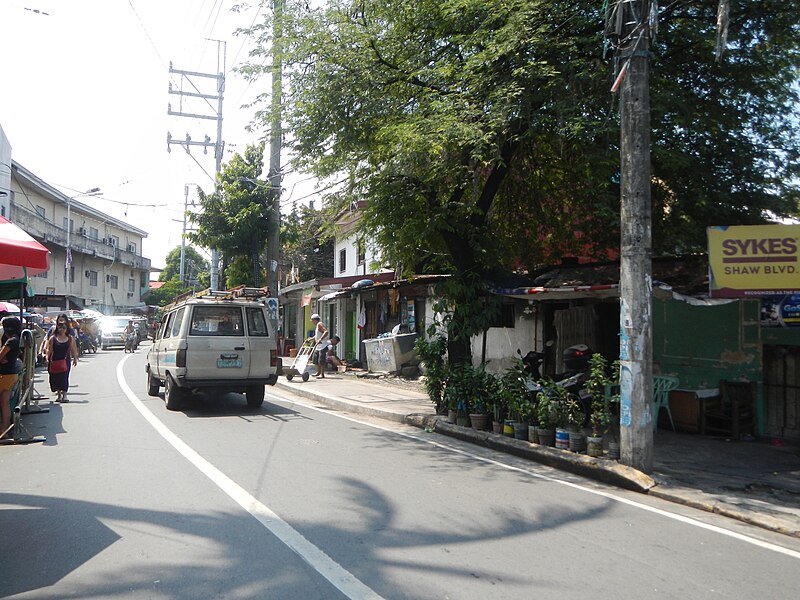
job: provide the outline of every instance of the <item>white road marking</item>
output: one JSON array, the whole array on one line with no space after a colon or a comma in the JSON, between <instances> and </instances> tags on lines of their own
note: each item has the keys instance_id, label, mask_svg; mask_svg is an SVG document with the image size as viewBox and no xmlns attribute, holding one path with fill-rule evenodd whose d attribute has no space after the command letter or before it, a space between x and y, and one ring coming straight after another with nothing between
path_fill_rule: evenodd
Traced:
<instances>
[{"instance_id":1,"label":"white road marking","mask_svg":"<svg viewBox=\"0 0 800 600\"><path fill-rule=\"evenodd\" d=\"M117 366L117 378L122 390L135 407L155 430L186 459L257 520L271 533L292 550L344 595L353 600L384 600L381 596L368 587L279 517L276 513L256 499L240 486L215 467L179 438L152 413L145 406L128 386L123 374L123 367L130 355L121 360Z\"/></svg>"},{"instance_id":2,"label":"white road marking","mask_svg":"<svg viewBox=\"0 0 800 600\"><path fill-rule=\"evenodd\" d=\"M593 494L693 526L711 531L769 550L789 556L796 559L800 559L800 552L786 548L721 527L702 522L689 517L654 507L607 492L601 490L589 488L576 483L521 468L475 454L446 444L438 441L400 431L345 415L318 408L304 401L284 398L267 392L266 396L284 402L294 402L315 411L354 422L421 442L483 462L498 466L510 470Z\"/></svg>"}]
</instances>

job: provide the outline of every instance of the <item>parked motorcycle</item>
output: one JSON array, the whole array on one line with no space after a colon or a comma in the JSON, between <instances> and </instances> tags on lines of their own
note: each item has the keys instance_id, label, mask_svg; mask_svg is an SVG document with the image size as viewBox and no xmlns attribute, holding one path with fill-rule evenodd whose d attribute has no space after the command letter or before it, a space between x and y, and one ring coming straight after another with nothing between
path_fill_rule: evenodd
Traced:
<instances>
[{"instance_id":1,"label":"parked motorcycle","mask_svg":"<svg viewBox=\"0 0 800 600\"><path fill-rule=\"evenodd\" d=\"M585 415L584 426L588 424L591 411L591 396L584 387L589 377L589 360L592 354L591 348L585 344L576 344L565 349L562 354L564 364L566 371L551 377L557 386L566 389L568 393L580 403ZM521 350L517 350L519 354L528 377L524 383L533 398L543 389L541 383L542 377L540 368L544 361L544 354L536 351L530 351L522 357Z\"/></svg>"}]
</instances>

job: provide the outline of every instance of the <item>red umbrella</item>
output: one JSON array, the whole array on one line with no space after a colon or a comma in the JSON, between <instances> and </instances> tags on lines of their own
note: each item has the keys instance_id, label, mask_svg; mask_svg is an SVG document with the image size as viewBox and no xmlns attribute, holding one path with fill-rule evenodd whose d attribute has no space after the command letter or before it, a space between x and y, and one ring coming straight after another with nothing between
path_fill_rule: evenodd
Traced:
<instances>
[{"instance_id":1,"label":"red umbrella","mask_svg":"<svg viewBox=\"0 0 800 600\"><path fill-rule=\"evenodd\" d=\"M49 250L17 226L0 215L0 280L22 279L26 275L33 275L47 271L49 267Z\"/></svg>"}]
</instances>

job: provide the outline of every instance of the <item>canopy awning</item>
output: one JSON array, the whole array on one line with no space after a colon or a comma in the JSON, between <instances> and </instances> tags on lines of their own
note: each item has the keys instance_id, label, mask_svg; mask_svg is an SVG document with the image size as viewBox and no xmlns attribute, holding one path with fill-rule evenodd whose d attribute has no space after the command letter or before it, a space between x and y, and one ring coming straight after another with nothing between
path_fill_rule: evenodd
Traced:
<instances>
[{"instance_id":1,"label":"canopy awning","mask_svg":"<svg viewBox=\"0 0 800 600\"><path fill-rule=\"evenodd\" d=\"M337 290L326 294L318 298L318 301L325 302L330 301L345 294L347 290Z\"/></svg>"},{"instance_id":2,"label":"canopy awning","mask_svg":"<svg viewBox=\"0 0 800 600\"><path fill-rule=\"evenodd\" d=\"M584 297L606 298L619 297L619 284L602 284L600 285L572 286L550 287L504 288L498 288L490 290L495 294L519 299L532 300L557 300Z\"/></svg>"},{"instance_id":3,"label":"canopy awning","mask_svg":"<svg viewBox=\"0 0 800 600\"><path fill-rule=\"evenodd\" d=\"M49 268L49 250L24 231L7 219L0 216L0 281L7 280L16 280L23 279L27 276L46 272Z\"/></svg>"}]
</instances>

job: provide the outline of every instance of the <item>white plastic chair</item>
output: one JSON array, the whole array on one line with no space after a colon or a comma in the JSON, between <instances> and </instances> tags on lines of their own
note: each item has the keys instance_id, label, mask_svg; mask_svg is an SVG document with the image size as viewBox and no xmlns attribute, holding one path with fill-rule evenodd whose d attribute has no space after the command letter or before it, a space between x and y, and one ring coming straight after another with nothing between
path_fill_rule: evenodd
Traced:
<instances>
[{"instance_id":1,"label":"white plastic chair","mask_svg":"<svg viewBox=\"0 0 800 600\"><path fill-rule=\"evenodd\" d=\"M660 409L665 408L667 412L673 431L676 431L669 404L669 392L677 388L679 384L679 380L676 376L658 375L653 377L653 430L656 431Z\"/></svg>"}]
</instances>

